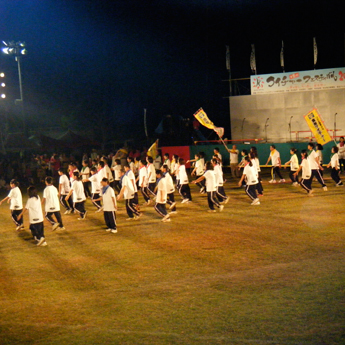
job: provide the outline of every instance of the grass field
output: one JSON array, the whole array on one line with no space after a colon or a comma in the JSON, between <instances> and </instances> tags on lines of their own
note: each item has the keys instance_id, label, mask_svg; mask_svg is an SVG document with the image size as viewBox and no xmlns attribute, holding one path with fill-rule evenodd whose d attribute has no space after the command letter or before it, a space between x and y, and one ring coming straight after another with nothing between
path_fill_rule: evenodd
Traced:
<instances>
[{"instance_id":1,"label":"grass field","mask_svg":"<svg viewBox=\"0 0 345 345\"><path fill-rule=\"evenodd\" d=\"M199 194L195 185L191 186L194 199L192 204L178 204L178 212L169 223L162 223L152 207L143 208L144 215L138 222L127 222L123 201L119 203L118 222L118 234L106 233L102 214L95 214L91 202L87 202L88 216L86 221L78 221L75 215L62 216L67 230L51 232L51 227L44 223L48 247L35 247L25 218L25 231L16 232L11 221L7 204L0 207L0 285L1 295L0 344L214 344L345 344L345 245L344 188L338 188L328 179L329 192L325 192L314 182L314 197L307 197L305 192L288 184L272 185L264 184L265 193L260 206L250 206L250 199L229 179L226 190L231 199L222 213L208 214L206 197Z\"/></svg>"}]
</instances>

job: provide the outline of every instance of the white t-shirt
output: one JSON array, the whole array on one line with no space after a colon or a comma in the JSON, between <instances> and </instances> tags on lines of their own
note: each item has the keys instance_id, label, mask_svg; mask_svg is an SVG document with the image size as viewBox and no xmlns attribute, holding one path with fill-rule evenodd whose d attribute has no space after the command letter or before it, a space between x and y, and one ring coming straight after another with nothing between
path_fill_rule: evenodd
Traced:
<instances>
[{"instance_id":1,"label":"white t-shirt","mask_svg":"<svg viewBox=\"0 0 345 345\"><path fill-rule=\"evenodd\" d=\"M88 179L90 175L90 168L88 166L84 167L84 165L82 169L81 170L82 175L83 173L82 178L84 179Z\"/></svg>"},{"instance_id":2,"label":"white t-shirt","mask_svg":"<svg viewBox=\"0 0 345 345\"><path fill-rule=\"evenodd\" d=\"M144 187L143 188L147 187L147 171L145 166L142 166L139 170L139 184L140 188Z\"/></svg>"},{"instance_id":3,"label":"white t-shirt","mask_svg":"<svg viewBox=\"0 0 345 345\"><path fill-rule=\"evenodd\" d=\"M30 224L34 224L43 222L43 214L42 210L40 197L38 195L38 198L34 197L32 197L28 199L25 207L29 212L29 220Z\"/></svg>"},{"instance_id":4,"label":"white t-shirt","mask_svg":"<svg viewBox=\"0 0 345 345\"><path fill-rule=\"evenodd\" d=\"M189 182L188 177L186 171L185 165L180 165L178 174L179 176L180 183L181 185L184 184L188 184Z\"/></svg>"},{"instance_id":5,"label":"white t-shirt","mask_svg":"<svg viewBox=\"0 0 345 345\"><path fill-rule=\"evenodd\" d=\"M345 159L345 142L343 146L340 146L340 143L338 143L337 146L339 149L338 153L339 159Z\"/></svg>"},{"instance_id":6,"label":"white t-shirt","mask_svg":"<svg viewBox=\"0 0 345 345\"><path fill-rule=\"evenodd\" d=\"M337 168L339 171L340 167L339 161L339 157L338 153L335 153L331 158L331 167L333 168Z\"/></svg>"},{"instance_id":7,"label":"white t-shirt","mask_svg":"<svg viewBox=\"0 0 345 345\"><path fill-rule=\"evenodd\" d=\"M165 177L162 177L159 181L157 187L157 192L156 203L165 204L167 200L167 189L166 184Z\"/></svg>"},{"instance_id":8,"label":"white t-shirt","mask_svg":"<svg viewBox=\"0 0 345 345\"><path fill-rule=\"evenodd\" d=\"M137 192L137 185L135 181L135 179L136 181L135 176L132 170L128 170L125 175L128 176L128 177L130 180L132 184L132 189L134 189L134 192Z\"/></svg>"},{"instance_id":9,"label":"white t-shirt","mask_svg":"<svg viewBox=\"0 0 345 345\"><path fill-rule=\"evenodd\" d=\"M321 166L323 161L323 156L322 151L318 150L314 153L316 153L316 157L320 158L319 159L319 162Z\"/></svg>"},{"instance_id":10,"label":"white t-shirt","mask_svg":"<svg viewBox=\"0 0 345 345\"><path fill-rule=\"evenodd\" d=\"M230 153L230 164L238 164L238 160L239 150L235 149L237 150L232 150L231 148Z\"/></svg>"},{"instance_id":11,"label":"white t-shirt","mask_svg":"<svg viewBox=\"0 0 345 345\"><path fill-rule=\"evenodd\" d=\"M290 167L291 171L297 171L299 167L299 165L298 158L296 154L294 154L291 156L290 163Z\"/></svg>"},{"instance_id":12,"label":"white t-shirt","mask_svg":"<svg viewBox=\"0 0 345 345\"><path fill-rule=\"evenodd\" d=\"M116 200L114 191L112 187L108 186L108 187L104 195L101 189L100 195L103 197L103 210L107 212L111 212L115 211L114 202L113 200L115 200L115 207L116 205Z\"/></svg>"},{"instance_id":13,"label":"white t-shirt","mask_svg":"<svg viewBox=\"0 0 345 345\"><path fill-rule=\"evenodd\" d=\"M279 159L277 158L280 158L280 153L275 149L270 153L272 165L273 167L278 166L279 166Z\"/></svg>"},{"instance_id":14,"label":"white t-shirt","mask_svg":"<svg viewBox=\"0 0 345 345\"><path fill-rule=\"evenodd\" d=\"M251 159L252 164L256 172L256 173L258 177L258 169L255 157L254 159Z\"/></svg>"},{"instance_id":15,"label":"white t-shirt","mask_svg":"<svg viewBox=\"0 0 345 345\"><path fill-rule=\"evenodd\" d=\"M160 169L162 161L162 160L161 156L158 155L154 161L154 164L153 162L155 169L159 170L157 169Z\"/></svg>"},{"instance_id":16,"label":"white t-shirt","mask_svg":"<svg viewBox=\"0 0 345 345\"><path fill-rule=\"evenodd\" d=\"M61 195L67 195L69 193L70 189L70 182L68 178L64 173L63 175L61 175L59 179L59 183L61 186Z\"/></svg>"},{"instance_id":17,"label":"white t-shirt","mask_svg":"<svg viewBox=\"0 0 345 345\"><path fill-rule=\"evenodd\" d=\"M216 186L218 187L223 186L223 174L221 166L218 164L214 166L214 172L216 180Z\"/></svg>"},{"instance_id":18,"label":"white t-shirt","mask_svg":"<svg viewBox=\"0 0 345 345\"><path fill-rule=\"evenodd\" d=\"M99 169L97 174L99 174L99 181L100 181L104 178L108 178L107 175L107 171L105 167L101 169Z\"/></svg>"},{"instance_id":19,"label":"white t-shirt","mask_svg":"<svg viewBox=\"0 0 345 345\"><path fill-rule=\"evenodd\" d=\"M147 166L147 171L148 183L155 183L156 181L156 174L154 165L151 163L150 162Z\"/></svg>"},{"instance_id":20,"label":"white t-shirt","mask_svg":"<svg viewBox=\"0 0 345 345\"><path fill-rule=\"evenodd\" d=\"M120 175L121 165L115 165L112 169L114 170L115 180L118 181L121 179Z\"/></svg>"},{"instance_id":21,"label":"white t-shirt","mask_svg":"<svg viewBox=\"0 0 345 345\"><path fill-rule=\"evenodd\" d=\"M8 196L10 199L10 210L22 210L23 208L22 195L20 190L19 187L14 187L16 188L12 188L9 193Z\"/></svg>"},{"instance_id":22,"label":"white t-shirt","mask_svg":"<svg viewBox=\"0 0 345 345\"><path fill-rule=\"evenodd\" d=\"M105 170L107 175L106 177L108 178L109 182L113 182L114 180L114 178L111 170L109 166L107 165L106 164L104 168Z\"/></svg>"},{"instance_id":23,"label":"white t-shirt","mask_svg":"<svg viewBox=\"0 0 345 345\"><path fill-rule=\"evenodd\" d=\"M249 185L255 185L258 183L257 170L254 166L250 166L249 163L244 167L243 173L246 177L246 184Z\"/></svg>"},{"instance_id":24,"label":"white t-shirt","mask_svg":"<svg viewBox=\"0 0 345 345\"><path fill-rule=\"evenodd\" d=\"M204 175L206 182L206 191L208 192L212 192L216 191L216 179L215 172L212 170L208 170L204 173L203 177Z\"/></svg>"},{"instance_id":25,"label":"white t-shirt","mask_svg":"<svg viewBox=\"0 0 345 345\"><path fill-rule=\"evenodd\" d=\"M122 181L122 188L126 187L124 191L124 198L127 199L132 199L134 198L134 194L133 185L128 176L124 175Z\"/></svg>"},{"instance_id":26,"label":"white t-shirt","mask_svg":"<svg viewBox=\"0 0 345 345\"><path fill-rule=\"evenodd\" d=\"M319 167L316 161L317 156L315 151L313 149L312 151L308 156L307 158L309 162L310 168L311 170L315 170L320 168Z\"/></svg>"},{"instance_id":27,"label":"white t-shirt","mask_svg":"<svg viewBox=\"0 0 345 345\"><path fill-rule=\"evenodd\" d=\"M198 176L199 176L203 175L204 171L204 165L202 160L200 159L199 159L195 162L196 174Z\"/></svg>"},{"instance_id":28,"label":"white t-shirt","mask_svg":"<svg viewBox=\"0 0 345 345\"><path fill-rule=\"evenodd\" d=\"M43 198L45 198L45 211L48 212L55 212L60 211L60 206L58 196L58 191L56 187L52 185L49 185L48 187L47 185L43 192Z\"/></svg>"},{"instance_id":29,"label":"white t-shirt","mask_svg":"<svg viewBox=\"0 0 345 345\"><path fill-rule=\"evenodd\" d=\"M301 165L302 169L302 178L305 179L309 179L311 177L311 173L310 162L308 159L302 159Z\"/></svg>"},{"instance_id":30,"label":"white t-shirt","mask_svg":"<svg viewBox=\"0 0 345 345\"><path fill-rule=\"evenodd\" d=\"M163 163L163 165L167 165L167 166L170 171L171 165L170 159L165 159Z\"/></svg>"},{"instance_id":31,"label":"white t-shirt","mask_svg":"<svg viewBox=\"0 0 345 345\"><path fill-rule=\"evenodd\" d=\"M84 187L82 181L76 180L74 181L73 181L71 189L73 190L73 201L74 203L78 203L86 200L85 194L84 191Z\"/></svg>"},{"instance_id":32,"label":"white t-shirt","mask_svg":"<svg viewBox=\"0 0 345 345\"><path fill-rule=\"evenodd\" d=\"M165 180L167 191L168 194L172 193L176 190L175 189L172 177L171 176L168 171L167 173L166 171L165 176Z\"/></svg>"},{"instance_id":33,"label":"white t-shirt","mask_svg":"<svg viewBox=\"0 0 345 345\"><path fill-rule=\"evenodd\" d=\"M101 186L99 178L101 176L97 174L99 173L94 173L96 174L91 175L89 179L89 180L91 183L91 193L94 194L99 194L100 192Z\"/></svg>"}]
</instances>

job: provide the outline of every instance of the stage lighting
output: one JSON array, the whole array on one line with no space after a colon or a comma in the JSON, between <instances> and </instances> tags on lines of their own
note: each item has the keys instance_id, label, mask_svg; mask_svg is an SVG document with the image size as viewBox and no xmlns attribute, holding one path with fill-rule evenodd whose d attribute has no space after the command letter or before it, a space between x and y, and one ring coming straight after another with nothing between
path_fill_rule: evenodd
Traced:
<instances>
[{"instance_id":1,"label":"stage lighting","mask_svg":"<svg viewBox=\"0 0 345 345\"><path fill-rule=\"evenodd\" d=\"M5 94L1 94L1 98L3 99L7 97L6 96Z\"/></svg>"},{"instance_id":2,"label":"stage lighting","mask_svg":"<svg viewBox=\"0 0 345 345\"><path fill-rule=\"evenodd\" d=\"M7 85L5 83L1 83L1 87L5 87Z\"/></svg>"},{"instance_id":3,"label":"stage lighting","mask_svg":"<svg viewBox=\"0 0 345 345\"><path fill-rule=\"evenodd\" d=\"M1 79L2 78L6 76L5 75L2 71L0 74Z\"/></svg>"}]
</instances>

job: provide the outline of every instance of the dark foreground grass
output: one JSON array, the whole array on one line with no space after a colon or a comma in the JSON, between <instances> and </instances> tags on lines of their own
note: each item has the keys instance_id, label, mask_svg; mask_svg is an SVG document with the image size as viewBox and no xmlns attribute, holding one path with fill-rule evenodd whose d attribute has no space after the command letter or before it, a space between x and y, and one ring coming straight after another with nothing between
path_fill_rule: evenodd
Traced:
<instances>
[{"instance_id":1,"label":"dark foreground grass","mask_svg":"<svg viewBox=\"0 0 345 345\"><path fill-rule=\"evenodd\" d=\"M178 204L178 212L170 223L162 224L152 207L144 208L145 215L137 222L127 222L123 202L119 203L118 222L118 234L105 233L102 215L93 213L93 207L87 202L88 220L80 222L72 215L63 217L67 231L52 232L46 223L47 247L38 248L34 245L26 223L26 230L18 233L14 230L6 204L0 208L0 295L0 344L242 344L345 344L345 267L344 246L345 242L344 189L335 187L328 180L329 192L324 192L315 184L315 197L309 199L300 189L287 185L265 185L265 195L260 206L250 206L248 197L230 181L225 188L232 198L222 213L208 214L205 196L199 195L193 185L194 203L186 205Z\"/></svg>"}]
</instances>

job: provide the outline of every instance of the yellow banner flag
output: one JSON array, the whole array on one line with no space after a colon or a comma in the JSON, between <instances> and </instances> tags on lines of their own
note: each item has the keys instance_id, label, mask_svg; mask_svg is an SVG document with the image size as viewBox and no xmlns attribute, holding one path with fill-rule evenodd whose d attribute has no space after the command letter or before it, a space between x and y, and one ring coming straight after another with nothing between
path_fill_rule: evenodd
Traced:
<instances>
[{"instance_id":1,"label":"yellow banner flag","mask_svg":"<svg viewBox=\"0 0 345 345\"><path fill-rule=\"evenodd\" d=\"M304 116L305 119L310 129L314 135L316 139L317 143L324 145L325 144L331 141L332 139L327 130L317 110L318 109L314 109Z\"/></svg>"},{"instance_id":2,"label":"yellow banner flag","mask_svg":"<svg viewBox=\"0 0 345 345\"><path fill-rule=\"evenodd\" d=\"M210 121L207 115L201 107L194 115L195 118L204 126L210 129L215 129L215 126L212 121Z\"/></svg>"},{"instance_id":3,"label":"yellow banner flag","mask_svg":"<svg viewBox=\"0 0 345 345\"><path fill-rule=\"evenodd\" d=\"M159 142L158 138L151 146L148 150L146 154L154 159L156 159L156 158L158 154L158 140Z\"/></svg>"}]
</instances>

